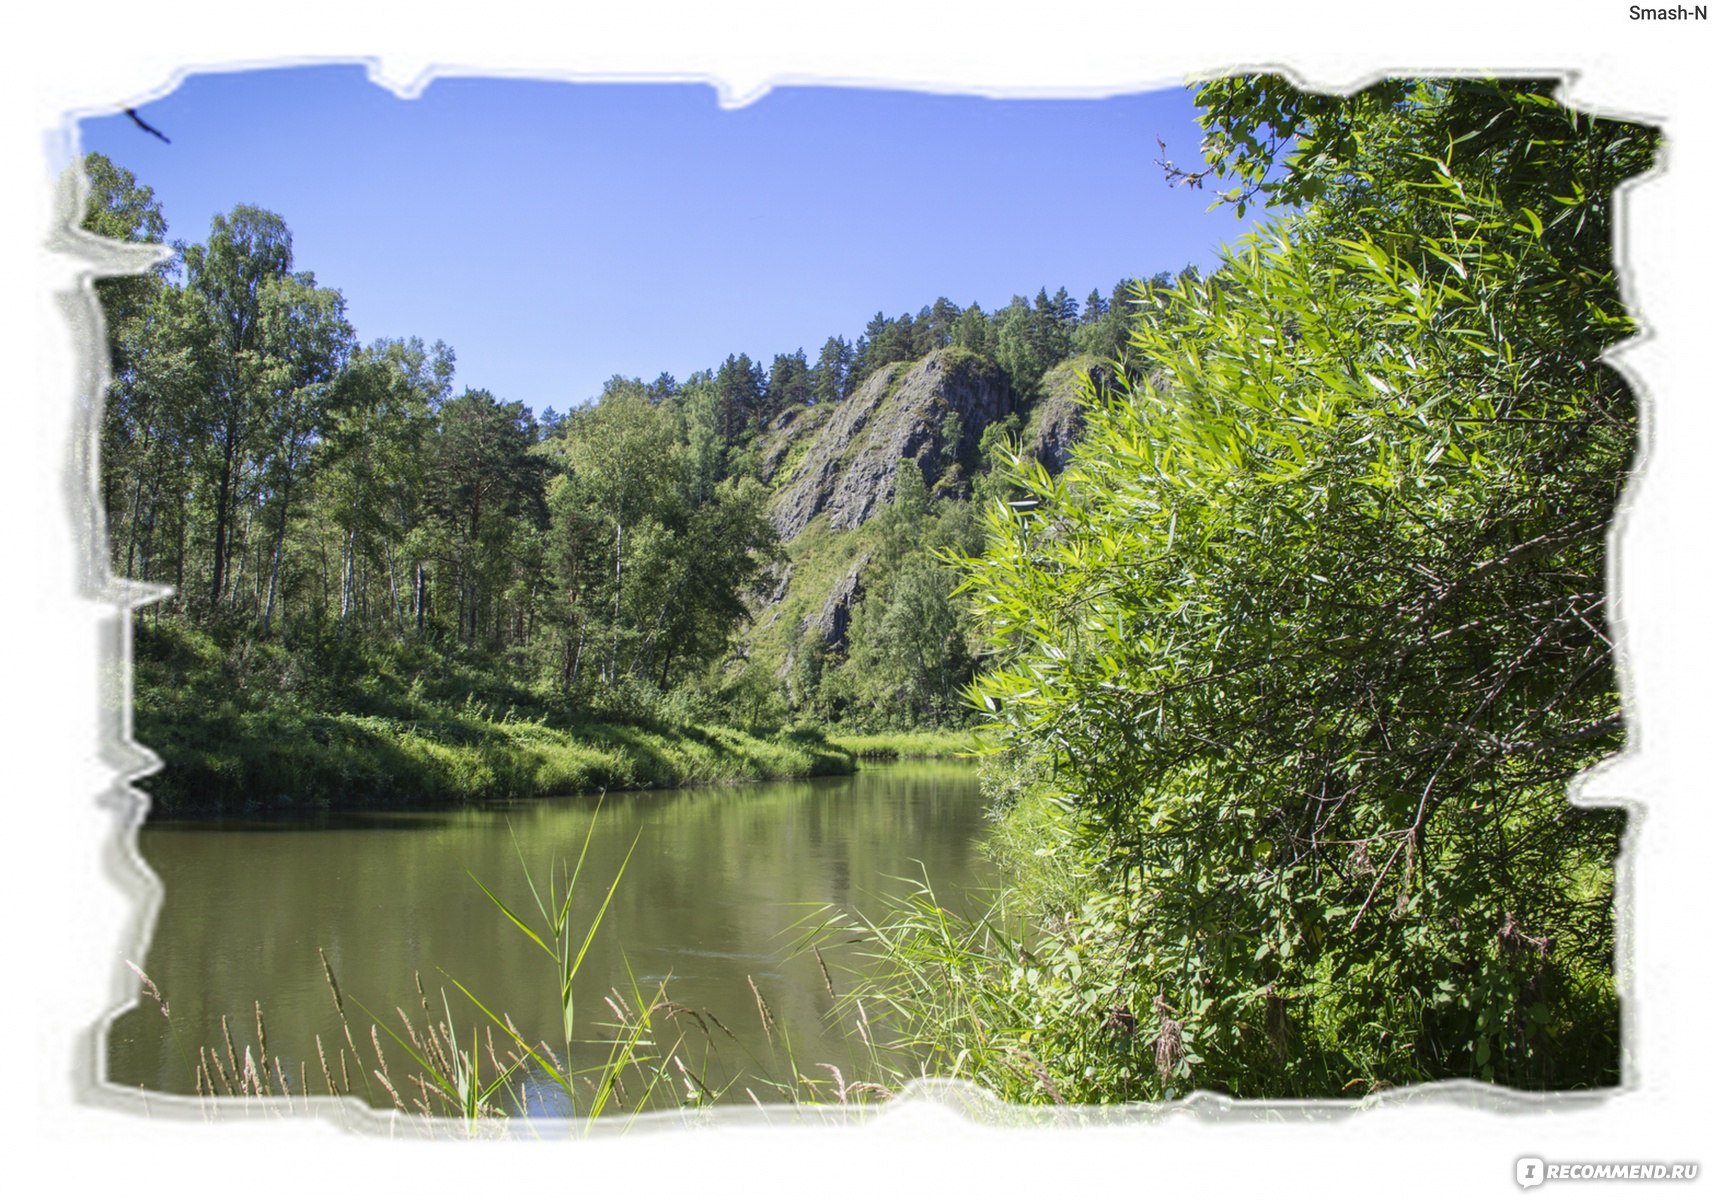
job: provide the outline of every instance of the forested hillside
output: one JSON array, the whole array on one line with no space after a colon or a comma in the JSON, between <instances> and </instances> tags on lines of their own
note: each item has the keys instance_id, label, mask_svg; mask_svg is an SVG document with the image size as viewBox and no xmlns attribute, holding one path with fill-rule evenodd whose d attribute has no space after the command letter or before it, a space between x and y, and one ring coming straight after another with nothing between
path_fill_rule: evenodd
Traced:
<instances>
[{"instance_id":1,"label":"forested hillside","mask_svg":"<svg viewBox=\"0 0 1712 1200\"><path fill-rule=\"evenodd\" d=\"M1122 281L1078 305L1062 288L990 313L940 298L912 315L875 315L853 342L833 334L811 359L801 348L762 362L739 352L685 380L613 377L590 402L541 410L456 383L453 348L414 336L358 342L338 289L298 263L284 216L239 204L148 276L100 282L113 370L101 427L101 479L113 573L171 585L174 594L138 618L137 731L169 764L151 790L169 806L265 806L456 798L763 772L837 769L843 760L805 731L967 725L962 696L984 647L945 554L978 555L985 537L976 509L1005 489L992 468L1014 441L1060 470L1079 426L1074 394L1082 370L1123 355L1132 311L1169 278ZM162 242L168 222L148 187L120 166L91 154L87 229L115 238ZM765 768L723 750L687 769L652 761L687 728L774 739L786 727L814 751ZM610 735L576 736L588 723L654 730L649 753L588 766ZM579 761L550 770L515 746L520 738Z\"/></svg>"}]
</instances>

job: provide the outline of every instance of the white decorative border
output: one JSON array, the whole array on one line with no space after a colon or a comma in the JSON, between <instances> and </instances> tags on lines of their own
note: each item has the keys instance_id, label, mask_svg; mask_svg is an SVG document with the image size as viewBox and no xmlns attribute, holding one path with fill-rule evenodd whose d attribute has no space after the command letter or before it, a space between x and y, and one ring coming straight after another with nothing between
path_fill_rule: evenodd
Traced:
<instances>
[{"instance_id":1,"label":"white decorative border","mask_svg":"<svg viewBox=\"0 0 1712 1200\"><path fill-rule=\"evenodd\" d=\"M189 0L120 5L104 1L16 17L6 88L7 313L9 398L4 447L7 679L12 847L1 860L7 907L5 1013L15 1049L1 1092L24 1155L13 1178L195 1195L237 1189L263 1196L356 1184L352 1171L381 1169L394 1186L431 1181L455 1187L710 1188L720 1176L748 1192L1146 1190L1179 1184L1268 1193L1494 1186L1517 1156L1698 1158L1698 1087L1709 1071L1701 887L1710 801L1698 789L1707 754L1708 617L1699 601L1711 474L1696 336L1707 307L1704 238L1687 216L1707 188L1708 112L1697 92L1712 29L1633 23L1618 2L1515 7L1449 0L1416 10L1230 2L1196 9L1070 1L1013 12L999 3L604 4L584 9L496 0L443 13L419 7L389 13L321 0L234 17L235 5ZM72 334L77 269L63 241L43 251L54 200L43 179L72 158L66 115L111 110L162 92L186 68L358 58L382 50L377 76L402 91L422 86L430 63L459 64L446 73L715 80L730 104L754 99L770 83L811 81L1001 94L1084 96L1132 91L1227 67L1281 64L1307 84L1344 89L1384 72L1575 73L1565 98L1586 109L1663 124L1667 170L1625 193L1621 254L1629 303L1651 334L1623 350L1620 363L1646 401L1648 451L1614 536L1632 750L1581 790L1638 801L1624 888L1633 905L1629 1084L1600 1103L1506 1102L1502 1117L1450 1084L1345 1120L1261 1124L1178 1117L1054 1134L1014 1127L997 1111L970 1125L962 1103L908 1104L851 1129L802 1128L768 1133L750 1124L701 1135L606 1139L551 1154L342 1138L320 1121L224 1121L217 1129L81 1103L92 1075L67 1072L109 997L129 997L135 985L120 962L139 940L141 877L118 847L123 820L92 800L139 766L102 726L92 685L125 626L87 590L87 477L77 478L74 417L96 381Z\"/></svg>"}]
</instances>

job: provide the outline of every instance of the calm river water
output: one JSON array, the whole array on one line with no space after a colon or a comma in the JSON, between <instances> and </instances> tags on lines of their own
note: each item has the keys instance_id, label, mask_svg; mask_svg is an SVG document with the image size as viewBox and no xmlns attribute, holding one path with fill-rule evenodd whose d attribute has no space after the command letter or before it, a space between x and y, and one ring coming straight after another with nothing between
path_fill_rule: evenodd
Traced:
<instances>
[{"instance_id":1,"label":"calm river water","mask_svg":"<svg viewBox=\"0 0 1712 1200\"><path fill-rule=\"evenodd\" d=\"M269 1056L303 1064L321 1093L314 1036L331 1048L344 1040L317 952L324 950L346 995L396 1023L395 1005L420 1018L416 972L438 1013L441 990L461 1001L452 978L534 1035L553 1039L557 1026L554 965L483 896L471 873L526 919L536 915L517 849L539 884L555 860L575 861L592 818L596 826L572 918L580 929L593 914L634 840L634 853L577 979L578 1036L597 1037L607 989L635 980L649 995L665 979L673 1002L712 1013L736 1038L715 1031L711 1060L696 1037L692 1068L729 1101L782 1098L763 1083L789 1073L777 1043L786 1035L796 1064L825 1079L827 1062L859 1078L860 1041L828 1020L833 1003L812 953L792 954L800 923L826 906L878 915L887 895L905 891L925 874L947 907L974 907L967 894L994 881L975 844L983 823L974 770L958 762L871 767L847 778L609 795L599 809L593 797L532 800L489 810L333 817L318 825L232 821L144 828L138 845L166 889L144 966L171 1006L171 1028L149 1001L114 1021L108 1047L108 1079L116 1084L189 1094L196 1046L220 1042L220 1016L230 1016L239 1059L254 1035L256 1002L264 1011ZM859 945L826 953L837 992L862 964ZM774 1039L763 1030L751 978L778 1024ZM477 1012L463 1001L453 1005L465 1038ZM353 1030L366 1042L369 1020L347 1002Z\"/></svg>"}]
</instances>

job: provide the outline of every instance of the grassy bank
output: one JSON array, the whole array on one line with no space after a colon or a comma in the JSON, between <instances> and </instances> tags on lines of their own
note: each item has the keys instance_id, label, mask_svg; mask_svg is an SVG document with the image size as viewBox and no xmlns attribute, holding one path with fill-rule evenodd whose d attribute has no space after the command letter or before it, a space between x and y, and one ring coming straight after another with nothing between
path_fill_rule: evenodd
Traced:
<instances>
[{"instance_id":1,"label":"grassy bank","mask_svg":"<svg viewBox=\"0 0 1712 1200\"><path fill-rule=\"evenodd\" d=\"M430 806L493 799L847 773L854 769L853 757L811 733L787 733L765 738L729 727L661 724L649 726L590 721L559 729L543 721L467 717L405 723L386 718L345 713L305 713L267 710L139 722L139 738L160 754L169 766L144 785L162 812Z\"/></svg>"},{"instance_id":2,"label":"grassy bank","mask_svg":"<svg viewBox=\"0 0 1712 1200\"><path fill-rule=\"evenodd\" d=\"M973 754L981 745L976 732L968 729L932 729L866 734L831 733L827 736L830 744L858 759L873 760L887 760L952 757Z\"/></svg>"},{"instance_id":3,"label":"grassy bank","mask_svg":"<svg viewBox=\"0 0 1712 1200\"><path fill-rule=\"evenodd\" d=\"M340 663L340 647L322 647L317 673L302 670L304 654L253 642L226 645L203 631L166 624L138 634L134 731L168 765L142 784L162 814L445 806L492 799L851 773L856 755L810 730L758 731L637 710L574 711L554 706L432 654L378 661L373 656Z\"/></svg>"}]
</instances>

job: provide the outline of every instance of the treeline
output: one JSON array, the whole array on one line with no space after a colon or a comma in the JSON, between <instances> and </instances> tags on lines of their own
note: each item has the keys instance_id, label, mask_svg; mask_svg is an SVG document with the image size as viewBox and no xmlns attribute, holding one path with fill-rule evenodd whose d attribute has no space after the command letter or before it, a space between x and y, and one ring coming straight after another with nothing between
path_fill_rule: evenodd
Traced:
<instances>
[{"instance_id":1,"label":"treeline","mask_svg":"<svg viewBox=\"0 0 1712 1200\"><path fill-rule=\"evenodd\" d=\"M340 294L294 266L290 231L278 215L241 205L154 275L103 285L115 369L102 429L102 477L115 572L172 584L176 594L160 608L200 625L239 629L265 639L291 629L329 631L340 639L426 641L511 660L526 683L548 674L562 690L634 676L662 688L717 656L745 612L742 597L776 555L760 484L734 467L723 423L732 396L728 371L655 396L630 381L613 380L599 403L543 425L524 405L475 388L452 392L453 353L412 338L357 345ZM107 161L91 157L91 228L112 235L159 238L166 225L146 189Z\"/></svg>"},{"instance_id":2,"label":"treeline","mask_svg":"<svg viewBox=\"0 0 1712 1200\"><path fill-rule=\"evenodd\" d=\"M1109 300L1096 289L1080 305L1061 286L1050 297L1043 286L1032 301L1018 294L1005 307L989 314L977 303L962 309L943 297L912 315L904 313L892 318L877 312L853 346L841 337L829 338L812 367L802 352L775 358L763 418L791 404L844 399L881 366L918 360L935 349L956 346L990 358L1004 370L1019 393L1030 396L1048 369L1074 354L1088 354L1104 360L1121 360L1128 352L1128 331L1146 288L1162 289L1174 283L1170 273L1157 273L1145 282L1128 276L1114 283ZM1199 278L1193 266L1185 268L1181 278Z\"/></svg>"},{"instance_id":3,"label":"treeline","mask_svg":"<svg viewBox=\"0 0 1712 1200\"><path fill-rule=\"evenodd\" d=\"M1197 279L1199 273L1191 265L1179 276L1161 272L1144 281L1129 276L1115 282L1110 300L1096 289L1080 304L1060 286L1050 297L1043 286L1032 301L1018 294L1003 308L989 314L977 303L964 309L942 296L913 315L876 313L853 343L841 335L829 336L812 363L803 349L774 355L768 368L744 353L730 355L716 370L695 373L685 386L714 392L721 436L728 445L735 445L791 407L844 401L881 367L919 360L938 348L959 347L991 359L1004 370L1020 394L1030 396L1050 367L1078 353L1118 361L1128 354L1128 330L1147 290L1170 287L1176 279ZM682 386L667 372L645 386L638 381L620 381L658 401L678 394ZM557 419L550 408L542 418L549 426Z\"/></svg>"}]
</instances>

